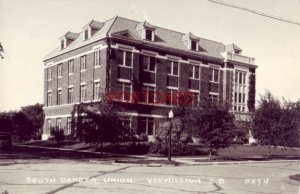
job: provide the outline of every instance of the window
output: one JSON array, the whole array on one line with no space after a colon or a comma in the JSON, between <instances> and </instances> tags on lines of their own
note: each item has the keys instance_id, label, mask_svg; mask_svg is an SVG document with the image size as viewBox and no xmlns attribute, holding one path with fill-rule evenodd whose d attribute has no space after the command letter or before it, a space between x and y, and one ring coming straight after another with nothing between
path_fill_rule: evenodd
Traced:
<instances>
[{"instance_id":1,"label":"window","mask_svg":"<svg viewBox=\"0 0 300 194\"><path fill-rule=\"evenodd\" d=\"M48 80L51 80L52 78L52 68L50 66L47 70Z\"/></svg>"},{"instance_id":2,"label":"window","mask_svg":"<svg viewBox=\"0 0 300 194\"><path fill-rule=\"evenodd\" d=\"M241 71L236 71L235 74L235 82L234 91L235 89L234 96L234 111L245 112L246 110L246 80L247 72Z\"/></svg>"},{"instance_id":3,"label":"window","mask_svg":"<svg viewBox=\"0 0 300 194\"><path fill-rule=\"evenodd\" d=\"M200 98L199 93L193 93L193 104L192 102L193 106L197 106L199 104L200 100Z\"/></svg>"},{"instance_id":4,"label":"window","mask_svg":"<svg viewBox=\"0 0 300 194\"><path fill-rule=\"evenodd\" d=\"M148 86L144 86L142 90L142 102L149 103L154 103L155 101L155 87Z\"/></svg>"},{"instance_id":5,"label":"window","mask_svg":"<svg viewBox=\"0 0 300 194\"><path fill-rule=\"evenodd\" d=\"M61 118L57 118L56 121L56 126L58 129L62 129L62 119Z\"/></svg>"},{"instance_id":6,"label":"window","mask_svg":"<svg viewBox=\"0 0 300 194\"><path fill-rule=\"evenodd\" d=\"M61 105L62 103L62 90L60 89L58 89L57 94L57 105Z\"/></svg>"},{"instance_id":7,"label":"window","mask_svg":"<svg viewBox=\"0 0 300 194\"><path fill-rule=\"evenodd\" d=\"M86 55L82 56L80 58L80 69L81 71L86 70Z\"/></svg>"},{"instance_id":8,"label":"window","mask_svg":"<svg viewBox=\"0 0 300 194\"><path fill-rule=\"evenodd\" d=\"M119 65L128 67L132 67L132 52L126 51L119 51L121 52L121 56L119 56L120 58L118 62Z\"/></svg>"},{"instance_id":9,"label":"window","mask_svg":"<svg viewBox=\"0 0 300 194\"><path fill-rule=\"evenodd\" d=\"M50 134L51 126L51 119L47 119L46 125L46 129L45 134Z\"/></svg>"},{"instance_id":10,"label":"window","mask_svg":"<svg viewBox=\"0 0 300 194\"><path fill-rule=\"evenodd\" d=\"M96 81L98 82L94 82L94 100L100 100L100 81Z\"/></svg>"},{"instance_id":11,"label":"window","mask_svg":"<svg viewBox=\"0 0 300 194\"><path fill-rule=\"evenodd\" d=\"M52 92L51 91L47 93L47 106L52 106Z\"/></svg>"},{"instance_id":12,"label":"window","mask_svg":"<svg viewBox=\"0 0 300 194\"><path fill-rule=\"evenodd\" d=\"M200 67L195 65L190 66L192 67L192 70L190 72L190 78L195 79L199 79L200 77Z\"/></svg>"},{"instance_id":13,"label":"window","mask_svg":"<svg viewBox=\"0 0 300 194\"><path fill-rule=\"evenodd\" d=\"M73 74L74 72L74 60L70 60L69 62L68 60L68 72L69 74Z\"/></svg>"},{"instance_id":14,"label":"window","mask_svg":"<svg viewBox=\"0 0 300 194\"><path fill-rule=\"evenodd\" d=\"M218 102L218 95L214 94L210 94L209 97L211 102L213 103Z\"/></svg>"},{"instance_id":15,"label":"window","mask_svg":"<svg viewBox=\"0 0 300 194\"><path fill-rule=\"evenodd\" d=\"M217 69L212 69L212 74L211 81L213 82L217 82L218 84L219 80L219 70Z\"/></svg>"},{"instance_id":16,"label":"window","mask_svg":"<svg viewBox=\"0 0 300 194\"><path fill-rule=\"evenodd\" d=\"M83 83L80 87L80 102L85 102L86 100L86 85L84 84Z\"/></svg>"},{"instance_id":17,"label":"window","mask_svg":"<svg viewBox=\"0 0 300 194\"><path fill-rule=\"evenodd\" d=\"M61 49L64 49L64 40L61 40Z\"/></svg>"},{"instance_id":18,"label":"window","mask_svg":"<svg viewBox=\"0 0 300 194\"><path fill-rule=\"evenodd\" d=\"M68 90L68 102L69 104L74 102L73 88L74 87L69 87Z\"/></svg>"},{"instance_id":19,"label":"window","mask_svg":"<svg viewBox=\"0 0 300 194\"><path fill-rule=\"evenodd\" d=\"M145 133L143 134L151 135L155 135L155 127L154 118L144 117L143 117L139 118L138 134Z\"/></svg>"},{"instance_id":20,"label":"window","mask_svg":"<svg viewBox=\"0 0 300 194\"><path fill-rule=\"evenodd\" d=\"M122 92L122 100L129 101L131 101L132 92L131 89L131 83L122 83L124 82L120 83L120 85Z\"/></svg>"},{"instance_id":21,"label":"window","mask_svg":"<svg viewBox=\"0 0 300 194\"><path fill-rule=\"evenodd\" d=\"M156 59L154 57L144 56L143 59L143 68L145 71L149 71L154 72L156 71Z\"/></svg>"},{"instance_id":22,"label":"window","mask_svg":"<svg viewBox=\"0 0 300 194\"><path fill-rule=\"evenodd\" d=\"M62 64L58 64L57 69L57 76L60 77L62 76Z\"/></svg>"},{"instance_id":23,"label":"window","mask_svg":"<svg viewBox=\"0 0 300 194\"><path fill-rule=\"evenodd\" d=\"M99 67L101 64L101 60L100 49L99 51L95 51L94 54L94 65L95 67Z\"/></svg>"},{"instance_id":24,"label":"window","mask_svg":"<svg viewBox=\"0 0 300 194\"><path fill-rule=\"evenodd\" d=\"M170 61L172 62L168 63L167 67L167 71L168 75L178 76L179 70L178 71L179 67L179 63L174 61Z\"/></svg>"},{"instance_id":25,"label":"window","mask_svg":"<svg viewBox=\"0 0 300 194\"><path fill-rule=\"evenodd\" d=\"M152 33L154 33L150 30L145 30L146 36L145 34L145 39L148 40L152 41Z\"/></svg>"},{"instance_id":26,"label":"window","mask_svg":"<svg viewBox=\"0 0 300 194\"><path fill-rule=\"evenodd\" d=\"M70 117L68 117L67 120L67 129L66 134L68 134L66 135L71 134L72 118Z\"/></svg>"},{"instance_id":27,"label":"window","mask_svg":"<svg viewBox=\"0 0 300 194\"><path fill-rule=\"evenodd\" d=\"M88 34L89 30L87 29L85 29L84 32L84 40L87 40L88 38Z\"/></svg>"},{"instance_id":28,"label":"window","mask_svg":"<svg viewBox=\"0 0 300 194\"><path fill-rule=\"evenodd\" d=\"M177 105L178 103L178 96L179 98L178 93L178 92L179 91L175 90L168 89L166 95L166 104L169 105Z\"/></svg>"},{"instance_id":29,"label":"window","mask_svg":"<svg viewBox=\"0 0 300 194\"><path fill-rule=\"evenodd\" d=\"M197 51L197 41L195 41L191 40L191 50Z\"/></svg>"}]
</instances>

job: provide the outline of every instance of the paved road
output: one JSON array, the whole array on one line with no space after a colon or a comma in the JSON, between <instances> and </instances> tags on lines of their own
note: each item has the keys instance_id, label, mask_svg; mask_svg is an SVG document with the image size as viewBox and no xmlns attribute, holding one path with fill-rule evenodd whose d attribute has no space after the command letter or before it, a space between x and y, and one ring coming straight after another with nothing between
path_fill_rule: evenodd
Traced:
<instances>
[{"instance_id":1,"label":"paved road","mask_svg":"<svg viewBox=\"0 0 300 194\"><path fill-rule=\"evenodd\" d=\"M212 193L249 194L247 193L274 194L280 193L289 194L300 194L300 187L288 181L287 177L300 171L300 167L299 162L289 162L273 163L221 165L183 166L174 166L152 167L124 164L102 164L89 161L75 160L51 159L46 160L34 159L25 160L19 159L15 160L0 160L0 194L6 190L10 194L25 194L29 193L38 194L45 193L49 194L54 193L69 193L73 194L78 193L83 193L87 194L92 193L120 193L124 194L128 193L132 194L137 193L151 194L198 193Z\"/></svg>"}]
</instances>

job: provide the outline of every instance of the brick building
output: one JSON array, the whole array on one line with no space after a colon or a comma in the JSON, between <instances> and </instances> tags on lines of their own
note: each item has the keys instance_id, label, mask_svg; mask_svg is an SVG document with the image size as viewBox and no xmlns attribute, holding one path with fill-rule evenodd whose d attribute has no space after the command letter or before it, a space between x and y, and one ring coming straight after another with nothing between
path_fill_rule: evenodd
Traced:
<instances>
[{"instance_id":1,"label":"brick building","mask_svg":"<svg viewBox=\"0 0 300 194\"><path fill-rule=\"evenodd\" d=\"M71 133L71 114L76 104L88 102L96 102L100 100L100 93L112 94L119 93L118 99L126 102L127 106L125 114L131 126L139 133L143 132L149 135L154 135L160 119L166 117L168 112L177 102L176 95L181 92L187 92L193 96L193 103L207 100L220 102L227 101L231 106L238 120L247 120L249 112L254 109L255 93L255 68L254 59L241 55L242 50L234 44L227 45L214 41L198 37L191 33L186 34L155 26L145 21L139 22L119 17L115 17L104 22L92 21L83 27L80 33L68 32L60 38L60 47L53 51L44 58L44 100L45 122L43 132L43 139L47 139L51 126L57 126L65 129L66 133ZM143 94L142 98L136 101L136 94Z\"/></svg>"}]
</instances>

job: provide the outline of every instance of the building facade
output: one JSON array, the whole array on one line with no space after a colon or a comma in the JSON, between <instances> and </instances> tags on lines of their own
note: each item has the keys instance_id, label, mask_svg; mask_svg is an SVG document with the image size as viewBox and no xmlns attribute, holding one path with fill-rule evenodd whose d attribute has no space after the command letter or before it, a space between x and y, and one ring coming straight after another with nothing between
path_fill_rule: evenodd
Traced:
<instances>
[{"instance_id":1,"label":"building facade","mask_svg":"<svg viewBox=\"0 0 300 194\"><path fill-rule=\"evenodd\" d=\"M113 99L123 103L126 107L124 114L130 126L140 133L155 135L156 129L160 120L166 117L170 109L179 103L181 94L186 94L193 99L188 103L197 103L203 101L229 102L238 120L247 120L249 113L254 109L255 93L255 71L257 67L253 58L241 55L242 50L234 44L226 45L222 43L198 37L191 33L182 33L155 26L145 21L139 22L120 17L116 17L104 22L92 21L83 27L80 33L68 32L60 38L60 47L53 51L44 58L44 101L45 121L43 131L43 139L47 139L50 133L50 127L57 126L64 129L67 134L71 133L71 113L76 105L80 103L87 103L101 101L100 94L104 93Z\"/></svg>"}]
</instances>

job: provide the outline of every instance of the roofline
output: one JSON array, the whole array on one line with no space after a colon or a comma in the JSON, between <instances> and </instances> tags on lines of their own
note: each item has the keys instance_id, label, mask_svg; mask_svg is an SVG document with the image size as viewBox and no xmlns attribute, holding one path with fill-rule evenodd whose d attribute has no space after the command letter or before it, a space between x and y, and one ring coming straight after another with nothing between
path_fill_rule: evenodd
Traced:
<instances>
[{"instance_id":1,"label":"roofline","mask_svg":"<svg viewBox=\"0 0 300 194\"><path fill-rule=\"evenodd\" d=\"M114 19L114 20L109 28L109 29L106 33L106 37L102 38L98 38L87 44L82 44L84 45L75 48L71 48L69 51L60 53L61 54L57 54L51 57L47 57L50 53L47 55L42 59L43 61L44 62L51 59L62 55L70 52L79 48L81 48L85 46L93 43L107 38L108 36L107 34L110 30L115 22L117 17L118 17L120 16L117 16L113 17L109 19L104 21L103 23L105 23L113 19ZM80 32L78 33L79 35L80 37ZM53 52L56 50L51 51Z\"/></svg>"},{"instance_id":2,"label":"roofline","mask_svg":"<svg viewBox=\"0 0 300 194\"><path fill-rule=\"evenodd\" d=\"M114 24L115 24L116 20L119 16L116 15L116 16L110 19L114 19L114 20L109 28L106 33L106 37L108 37L111 29ZM110 20L105 21L104 23L108 21Z\"/></svg>"},{"instance_id":3,"label":"roofline","mask_svg":"<svg viewBox=\"0 0 300 194\"><path fill-rule=\"evenodd\" d=\"M200 58L205 58L209 60L211 60L217 62L224 63L224 57L220 58L204 55L200 53L195 53L191 51L181 50L183 49L178 49L171 47L159 45L157 45L142 41L143 40L130 40L119 37L111 36L112 39L120 40L122 41L139 44L147 46L154 48L159 49L166 51L170 51L170 50L177 53L183 54Z\"/></svg>"},{"instance_id":4,"label":"roofline","mask_svg":"<svg viewBox=\"0 0 300 194\"><path fill-rule=\"evenodd\" d=\"M157 28L158 28L162 29L167 30L178 33L182 35L184 35L188 33L191 33L189 32L185 33L170 29L154 25L150 24L153 26ZM200 42L202 38L203 39L209 41L210 41L221 44L224 46L226 45L224 43L213 40L211 40L206 38L198 37L200 38ZM116 17L131 21L136 22L140 23L139 22L139 21L131 19L118 16Z\"/></svg>"},{"instance_id":5,"label":"roofline","mask_svg":"<svg viewBox=\"0 0 300 194\"><path fill-rule=\"evenodd\" d=\"M103 37L105 38L99 38L94 40L94 41L87 44L84 44L78 47L70 49L69 51L66 51L59 54L57 54L51 57L44 57L43 62L44 62L51 59L55 58L73 51L77 49L79 49L88 45L95 43L95 42L103 40L107 38L108 37Z\"/></svg>"},{"instance_id":6,"label":"roofline","mask_svg":"<svg viewBox=\"0 0 300 194\"><path fill-rule=\"evenodd\" d=\"M237 61L232 60L228 59L227 62L228 63L234 64L235 65L239 65L247 67L251 67L256 69L258 66L258 65L251 64Z\"/></svg>"}]
</instances>

